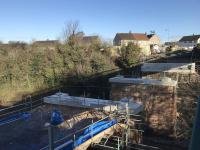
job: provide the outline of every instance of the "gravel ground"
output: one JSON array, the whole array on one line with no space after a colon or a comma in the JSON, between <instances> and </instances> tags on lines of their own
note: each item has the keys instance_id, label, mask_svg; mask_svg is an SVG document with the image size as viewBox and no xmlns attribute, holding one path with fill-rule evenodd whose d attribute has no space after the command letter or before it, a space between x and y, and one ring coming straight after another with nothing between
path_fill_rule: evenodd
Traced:
<instances>
[{"instance_id":1,"label":"gravel ground","mask_svg":"<svg viewBox=\"0 0 200 150\"><path fill-rule=\"evenodd\" d=\"M47 128L43 126L45 123L50 121L51 111L54 109L60 110L63 115L64 119L65 120L70 119L72 115L78 114L83 112L88 111L88 109L78 108L69 107L65 106L49 105L44 105L32 110L30 119L25 121L23 120L19 120L15 122L6 125L0 126L0 150L28 150L26 149L33 150L37 150L47 145L48 143L48 133ZM61 138L62 137L74 132L74 131L82 128L90 124L92 120L88 119L84 119L75 125L72 129L66 128L56 127L54 131L54 139L56 140Z\"/></svg>"}]
</instances>

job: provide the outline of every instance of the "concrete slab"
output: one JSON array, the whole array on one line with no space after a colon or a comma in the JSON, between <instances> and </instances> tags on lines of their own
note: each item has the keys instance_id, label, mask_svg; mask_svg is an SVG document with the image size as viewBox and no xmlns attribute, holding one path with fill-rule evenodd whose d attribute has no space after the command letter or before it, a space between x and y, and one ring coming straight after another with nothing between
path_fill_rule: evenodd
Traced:
<instances>
[{"instance_id":1,"label":"concrete slab","mask_svg":"<svg viewBox=\"0 0 200 150\"><path fill-rule=\"evenodd\" d=\"M191 73L195 73L195 63L144 63L141 68L141 71L144 72L163 72L180 73L186 74Z\"/></svg>"},{"instance_id":2,"label":"concrete slab","mask_svg":"<svg viewBox=\"0 0 200 150\"><path fill-rule=\"evenodd\" d=\"M112 112L118 110L118 108L123 108L124 111L127 104L128 107L130 112L136 114L142 111L143 110L143 106L140 104L133 102L128 102L116 101L99 99L87 98L81 97L69 96L68 94L60 92L50 96L44 97L44 102L49 104L62 105L75 107L82 108L92 108L92 109L96 108L100 108L105 111L108 112Z\"/></svg>"},{"instance_id":3,"label":"concrete slab","mask_svg":"<svg viewBox=\"0 0 200 150\"><path fill-rule=\"evenodd\" d=\"M158 80L150 79L134 78L126 78L122 76L118 76L116 77L110 78L109 81L111 83L131 84L139 84L154 85L170 86L175 86L177 85L177 81L171 80L169 77L167 81L166 79L164 80Z\"/></svg>"}]
</instances>

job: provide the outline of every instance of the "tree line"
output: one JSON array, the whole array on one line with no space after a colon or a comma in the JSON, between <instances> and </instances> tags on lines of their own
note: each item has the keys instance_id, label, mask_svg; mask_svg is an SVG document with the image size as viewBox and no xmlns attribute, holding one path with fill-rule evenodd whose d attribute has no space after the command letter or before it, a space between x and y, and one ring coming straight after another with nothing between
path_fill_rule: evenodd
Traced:
<instances>
[{"instance_id":1,"label":"tree line","mask_svg":"<svg viewBox=\"0 0 200 150\"><path fill-rule=\"evenodd\" d=\"M116 68L115 60L111 58L110 51L111 47L106 44L100 40L93 42L89 45L80 44L80 34L77 23L71 23L66 26L64 33L64 43L58 43L52 48L46 47L42 47L32 44L27 44L19 42L15 43L9 43L7 47L0 47L0 104L8 100L15 98L18 93L34 92L38 90L56 86L60 85L63 80L67 77L73 77L80 80L93 74ZM140 50L137 46L129 44L128 46L122 47L121 56L118 60L126 67L135 62L138 58L139 52Z\"/></svg>"},{"instance_id":2,"label":"tree line","mask_svg":"<svg viewBox=\"0 0 200 150\"><path fill-rule=\"evenodd\" d=\"M79 79L86 77L99 72L112 69L116 67L114 63L109 54L109 47L99 40L92 43L88 46L81 45L77 42L79 42L78 31L74 25L66 29L69 30L67 37L63 43L57 43L54 48L44 47L42 48L39 46L33 44L17 43L10 43L9 46L0 48L0 98L1 102L14 97L14 93L25 92L31 92L42 89L56 86L60 84L67 76L72 76Z\"/></svg>"}]
</instances>

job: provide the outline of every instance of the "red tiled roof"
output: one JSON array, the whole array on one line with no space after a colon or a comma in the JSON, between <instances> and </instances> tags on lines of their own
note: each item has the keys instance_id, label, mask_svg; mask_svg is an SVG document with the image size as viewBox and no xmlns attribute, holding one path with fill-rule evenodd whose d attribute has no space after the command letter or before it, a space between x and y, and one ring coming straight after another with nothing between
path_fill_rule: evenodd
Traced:
<instances>
[{"instance_id":1,"label":"red tiled roof","mask_svg":"<svg viewBox=\"0 0 200 150\"><path fill-rule=\"evenodd\" d=\"M140 33L117 33L116 36L118 38L121 40L137 40L148 41L149 40L146 34Z\"/></svg>"},{"instance_id":2,"label":"red tiled roof","mask_svg":"<svg viewBox=\"0 0 200 150\"><path fill-rule=\"evenodd\" d=\"M148 41L149 40L146 34L134 33L133 34L133 35L136 41L137 40L141 40Z\"/></svg>"}]
</instances>

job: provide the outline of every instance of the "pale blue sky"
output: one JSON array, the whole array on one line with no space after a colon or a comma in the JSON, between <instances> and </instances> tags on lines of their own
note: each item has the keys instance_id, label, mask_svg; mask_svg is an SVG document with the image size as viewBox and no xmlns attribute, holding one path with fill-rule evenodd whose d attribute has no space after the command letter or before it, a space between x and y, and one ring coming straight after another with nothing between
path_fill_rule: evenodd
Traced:
<instances>
[{"instance_id":1,"label":"pale blue sky","mask_svg":"<svg viewBox=\"0 0 200 150\"><path fill-rule=\"evenodd\" d=\"M16 40L31 41L31 39L43 40L47 39L56 39L60 37L65 23L71 20L79 20L81 29L88 35L98 34L107 39L112 39L117 32L127 32L131 31L136 33L141 32L149 32L154 29L164 42L168 37L167 29L168 29L170 40L176 39L183 35L193 34L200 34L200 22L199 13L200 0L0 0L0 41Z\"/></svg>"}]
</instances>

